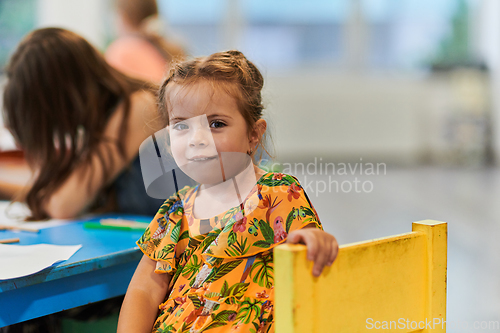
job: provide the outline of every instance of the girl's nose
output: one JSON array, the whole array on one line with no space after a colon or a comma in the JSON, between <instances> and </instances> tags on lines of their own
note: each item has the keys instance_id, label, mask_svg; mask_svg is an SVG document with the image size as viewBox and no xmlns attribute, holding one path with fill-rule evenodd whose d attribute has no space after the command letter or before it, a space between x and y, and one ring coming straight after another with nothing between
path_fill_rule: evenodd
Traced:
<instances>
[{"instance_id":1,"label":"girl's nose","mask_svg":"<svg viewBox=\"0 0 500 333\"><path fill-rule=\"evenodd\" d=\"M201 147L208 146L210 139L209 135L210 137L211 133L210 130L204 128L200 128L193 131L193 133L190 138L189 142L189 146L192 147L197 147L197 146Z\"/></svg>"}]
</instances>

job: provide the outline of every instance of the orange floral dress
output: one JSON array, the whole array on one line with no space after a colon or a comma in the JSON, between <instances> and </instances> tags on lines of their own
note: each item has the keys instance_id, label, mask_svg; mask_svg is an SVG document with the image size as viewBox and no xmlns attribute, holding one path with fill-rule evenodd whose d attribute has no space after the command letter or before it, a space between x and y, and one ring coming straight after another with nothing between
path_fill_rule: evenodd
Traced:
<instances>
[{"instance_id":1,"label":"orange floral dress","mask_svg":"<svg viewBox=\"0 0 500 333\"><path fill-rule=\"evenodd\" d=\"M145 255L157 262L155 273L172 275L169 288L170 292L163 303L159 305L159 314L151 332L238 332L265 333L274 332L273 317L274 296L273 247L286 241L288 233L310 224L323 229L316 212L298 181L295 177L279 173L267 173L259 179L255 187L239 206L206 220L194 219L192 212L197 187L185 187L163 204L142 237L137 243Z\"/></svg>"}]
</instances>

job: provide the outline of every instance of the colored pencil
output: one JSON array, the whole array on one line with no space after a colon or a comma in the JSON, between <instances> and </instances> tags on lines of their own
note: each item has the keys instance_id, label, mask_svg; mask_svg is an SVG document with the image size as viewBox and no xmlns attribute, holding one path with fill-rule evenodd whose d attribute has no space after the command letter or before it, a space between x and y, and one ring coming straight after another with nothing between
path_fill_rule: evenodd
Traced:
<instances>
[{"instance_id":1,"label":"colored pencil","mask_svg":"<svg viewBox=\"0 0 500 333\"><path fill-rule=\"evenodd\" d=\"M0 225L0 230L7 230L18 231L22 231L38 233L40 229L28 228L20 226L4 225Z\"/></svg>"},{"instance_id":2,"label":"colored pencil","mask_svg":"<svg viewBox=\"0 0 500 333\"><path fill-rule=\"evenodd\" d=\"M19 243L20 241L20 239L18 238L9 238L11 239L6 239L0 240L0 244L4 244Z\"/></svg>"}]
</instances>

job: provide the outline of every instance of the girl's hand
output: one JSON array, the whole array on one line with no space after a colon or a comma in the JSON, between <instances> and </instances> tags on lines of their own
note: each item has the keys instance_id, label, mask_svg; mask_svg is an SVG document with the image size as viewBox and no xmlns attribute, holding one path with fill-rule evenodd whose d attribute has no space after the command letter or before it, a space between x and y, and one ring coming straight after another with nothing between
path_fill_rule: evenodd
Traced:
<instances>
[{"instance_id":1,"label":"girl's hand","mask_svg":"<svg viewBox=\"0 0 500 333\"><path fill-rule=\"evenodd\" d=\"M311 224L303 228L289 232L286 243L296 243L305 244L307 247L307 259L314 262L313 273L316 277L320 275L325 265L331 266L336 258L338 253L338 244L335 237L320 229L315 228L315 224Z\"/></svg>"}]
</instances>

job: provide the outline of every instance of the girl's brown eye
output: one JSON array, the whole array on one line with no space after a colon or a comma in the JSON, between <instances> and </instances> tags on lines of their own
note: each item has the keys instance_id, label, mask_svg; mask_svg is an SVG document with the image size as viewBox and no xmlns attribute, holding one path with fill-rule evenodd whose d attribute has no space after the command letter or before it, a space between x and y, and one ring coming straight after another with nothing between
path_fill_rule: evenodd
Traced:
<instances>
[{"instance_id":1,"label":"girl's brown eye","mask_svg":"<svg viewBox=\"0 0 500 333\"><path fill-rule=\"evenodd\" d=\"M225 126L226 126L226 124L220 121L214 120L216 121L211 122L210 127L213 128L221 128Z\"/></svg>"}]
</instances>

